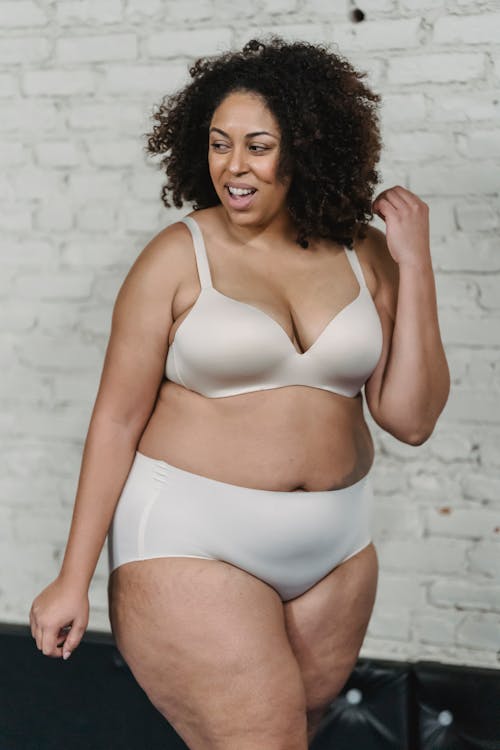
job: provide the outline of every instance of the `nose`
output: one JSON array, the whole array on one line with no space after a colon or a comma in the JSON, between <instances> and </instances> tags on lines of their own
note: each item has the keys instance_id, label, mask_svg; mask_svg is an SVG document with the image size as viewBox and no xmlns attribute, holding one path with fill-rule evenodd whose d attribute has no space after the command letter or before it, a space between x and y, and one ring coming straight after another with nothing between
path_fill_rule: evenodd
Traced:
<instances>
[{"instance_id":1,"label":"nose","mask_svg":"<svg viewBox=\"0 0 500 750\"><path fill-rule=\"evenodd\" d=\"M246 154L245 147L243 146L241 147L235 146L232 151L230 160L229 165L229 171L233 174L239 174L243 173L247 171Z\"/></svg>"}]
</instances>

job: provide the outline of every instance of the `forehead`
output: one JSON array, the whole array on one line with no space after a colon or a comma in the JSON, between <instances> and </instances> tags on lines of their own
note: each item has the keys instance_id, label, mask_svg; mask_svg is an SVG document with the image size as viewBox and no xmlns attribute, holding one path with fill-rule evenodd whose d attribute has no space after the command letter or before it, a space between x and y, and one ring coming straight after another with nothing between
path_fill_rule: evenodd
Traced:
<instances>
[{"instance_id":1,"label":"forehead","mask_svg":"<svg viewBox=\"0 0 500 750\"><path fill-rule=\"evenodd\" d=\"M263 98L256 93L248 92L231 92L224 98L215 110L212 116L210 126L219 126L225 129L231 126L236 127L254 125L273 131L279 131L278 123L272 112L267 106Z\"/></svg>"}]
</instances>

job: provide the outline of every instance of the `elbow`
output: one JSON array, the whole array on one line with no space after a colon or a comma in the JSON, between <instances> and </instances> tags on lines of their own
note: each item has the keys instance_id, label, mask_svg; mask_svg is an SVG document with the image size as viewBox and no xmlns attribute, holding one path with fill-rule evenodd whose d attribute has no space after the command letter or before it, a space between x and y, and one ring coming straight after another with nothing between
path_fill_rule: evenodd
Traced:
<instances>
[{"instance_id":1,"label":"elbow","mask_svg":"<svg viewBox=\"0 0 500 750\"><path fill-rule=\"evenodd\" d=\"M426 442L432 435L438 419L446 404L450 390L449 382L446 388L444 386L442 397L433 414L428 415L428 419L425 423L421 424L418 428L413 430L406 441L409 445L419 446Z\"/></svg>"},{"instance_id":2,"label":"elbow","mask_svg":"<svg viewBox=\"0 0 500 750\"><path fill-rule=\"evenodd\" d=\"M408 433L406 438L404 441L411 445L416 446L422 445L424 443L430 438L434 431L437 422L437 418L430 422L423 424L419 425L418 428L414 428L411 432Z\"/></svg>"},{"instance_id":3,"label":"elbow","mask_svg":"<svg viewBox=\"0 0 500 750\"><path fill-rule=\"evenodd\" d=\"M383 429L401 442L414 446L419 446L425 443L433 433L439 417L445 407L450 391L449 381L445 380L439 398L434 394L425 406L414 406L410 409L407 404L393 404L389 407L384 402L384 409L380 410L380 401L377 405L376 411L370 408L371 413L378 425Z\"/></svg>"},{"instance_id":4,"label":"elbow","mask_svg":"<svg viewBox=\"0 0 500 750\"><path fill-rule=\"evenodd\" d=\"M428 425L420 425L418 428L414 426L407 426L407 428L403 430L401 426L397 429L388 430L395 438L406 444L414 446L419 446L426 442L432 434L435 426L434 423L432 426Z\"/></svg>"},{"instance_id":5,"label":"elbow","mask_svg":"<svg viewBox=\"0 0 500 750\"><path fill-rule=\"evenodd\" d=\"M411 434L404 442L410 445L415 446L419 446L426 442L432 434L433 429L424 431Z\"/></svg>"}]
</instances>

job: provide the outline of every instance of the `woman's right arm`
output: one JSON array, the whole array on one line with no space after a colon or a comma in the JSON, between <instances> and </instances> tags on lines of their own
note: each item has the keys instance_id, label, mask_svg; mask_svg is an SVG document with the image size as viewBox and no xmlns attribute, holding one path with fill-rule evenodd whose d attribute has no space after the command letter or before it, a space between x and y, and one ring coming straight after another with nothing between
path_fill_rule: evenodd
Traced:
<instances>
[{"instance_id":1,"label":"woman's right arm","mask_svg":"<svg viewBox=\"0 0 500 750\"><path fill-rule=\"evenodd\" d=\"M88 589L107 535L116 505L132 464L140 437L152 412L163 376L170 327L172 323L172 302L179 280L180 253L184 230L174 224L162 231L148 243L129 271L118 293L112 313L111 330L98 391L87 432L70 529L64 557L58 577L33 602L30 613L31 630L39 648L45 655L60 656L62 628L72 626L64 648L71 652L78 644L88 624Z\"/></svg>"}]
</instances>

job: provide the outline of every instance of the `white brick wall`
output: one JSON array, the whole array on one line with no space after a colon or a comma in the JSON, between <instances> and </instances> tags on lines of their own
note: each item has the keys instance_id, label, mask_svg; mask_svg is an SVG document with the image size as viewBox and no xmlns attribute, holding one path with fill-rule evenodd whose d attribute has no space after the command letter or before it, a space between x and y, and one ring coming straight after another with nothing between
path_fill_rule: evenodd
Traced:
<instances>
[{"instance_id":1,"label":"white brick wall","mask_svg":"<svg viewBox=\"0 0 500 750\"><path fill-rule=\"evenodd\" d=\"M368 82L382 94L383 180L377 191L398 183L417 193L430 207L433 261L438 291L441 328L452 374L451 397L432 437L420 447L406 446L379 429L364 409L378 449L373 472L377 503L373 529L381 566L377 602L361 655L497 666L500 650L500 267L499 225L500 107L500 14L496 0L367 0L358 5L367 15L360 25L349 21L346 2L326 3L321 0L230 0L78 0L0 1L0 227L2 234L0 289L0 365L2 369L0 481L0 620L26 623L31 599L57 574L67 538L84 439L100 375L114 298L127 270L150 236L190 208L166 211L158 198L162 175L144 159L142 134L149 128L151 107L165 94L188 81L188 66L198 55L215 53L272 30L291 38L332 43L358 67L368 72ZM89 627L109 630L106 599L107 564L104 549L90 590L92 609ZM376 216L373 224L384 230L384 222Z\"/></svg>"}]
</instances>

